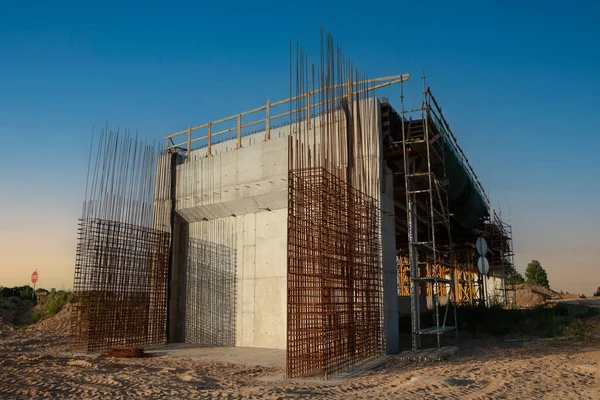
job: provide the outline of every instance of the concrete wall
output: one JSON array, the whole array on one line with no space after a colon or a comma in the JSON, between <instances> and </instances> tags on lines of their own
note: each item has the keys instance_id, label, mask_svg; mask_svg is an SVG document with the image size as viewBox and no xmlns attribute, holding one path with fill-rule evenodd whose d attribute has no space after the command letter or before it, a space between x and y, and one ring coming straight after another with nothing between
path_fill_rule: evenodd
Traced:
<instances>
[{"instance_id":1,"label":"concrete wall","mask_svg":"<svg viewBox=\"0 0 600 400\"><path fill-rule=\"evenodd\" d=\"M176 211L189 222L214 219L278 209L287 208L287 182L288 168L287 139L283 138L258 143L252 146L207 157L199 157L193 152L190 161L177 166L177 176Z\"/></svg>"},{"instance_id":2,"label":"concrete wall","mask_svg":"<svg viewBox=\"0 0 600 400\"><path fill-rule=\"evenodd\" d=\"M395 211L393 193L393 177L389 168L384 166L383 182L381 200L382 257L383 267L383 302L385 343L386 353L390 354L399 351L399 341L398 294L398 282L396 260Z\"/></svg>"},{"instance_id":3,"label":"concrete wall","mask_svg":"<svg viewBox=\"0 0 600 400\"><path fill-rule=\"evenodd\" d=\"M191 152L188 162L180 163L176 168L176 213L189 224L189 237L204 240L236 249L236 345L245 347L286 348L287 285L288 134L296 130L297 126L288 126L271 130L271 140L264 142L264 132L242 137L242 148L236 149L236 140L213 144L209 158L205 147ZM398 313L393 194L390 171L383 164L381 152L381 117L377 99L371 99L363 104L369 108L370 121L361 121L363 133L370 132L374 135L373 142L365 156L374 176L380 184L380 189L370 194L381 202L381 261L383 265L383 304L385 347L388 353L398 351ZM311 120L311 129L319 130L321 118ZM174 330L181 330L183 324L173 322ZM181 314L181 298L174 308ZM181 281L174 289L181 290ZM173 337L185 336L181 332Z\"/></svg>"},{"instance_id":4,"label":"concrete wall","mask_svg":"<svg viewBox=\"0 0 600 400\"><path fill-rule=\"evenodd\" d=\"M236 346L286 349L287 287L287 208L278 210L258 212L212 220L195 222L190 223L190 237L199 238L236 248L236 305Z\"/></svg>"},{"instance_id":5,"label":"concrete wall","mask_svg":"<svg viewBox=\"0 0 600 400\"><path fill-rule=\"evenodd\" d=\"M189 237L204 240L236 249L236 345L245 347L286 348L287 283L287 138L277 138L233 151L224 151L210 157L201 157L193 153L189 162L177 166L176 212L189 223Z\"/></svg>"},{"instance_id":6,"label":"concrete wall","mask_svg":"<svg viewBox=\"0 0 600 400\"><path fill-rule=\"evenodd\" d=\"M503 281L502 277L489 275L485 279L486 287L487 291L486 294L487 305L500 304L505 304L505 297Z\"/></svg>"}]
</instances>

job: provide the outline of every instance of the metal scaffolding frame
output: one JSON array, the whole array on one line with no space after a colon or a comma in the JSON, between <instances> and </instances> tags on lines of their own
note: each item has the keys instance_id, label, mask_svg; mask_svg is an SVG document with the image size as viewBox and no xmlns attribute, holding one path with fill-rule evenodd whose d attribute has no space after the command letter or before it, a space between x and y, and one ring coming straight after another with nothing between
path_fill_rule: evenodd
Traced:
<instances>
[{"instance_id":1,"label":"metal scaffolding frame","mask_svg":"<svg viewBox=\"0 0 600 400\"><path fill-rule=\"evenodd\" d=\"M436 335L438 350L441 346L441 338L443 333L454 330L458 336L456 328L457 323L454 297L455 261L451 234L444 149L443 140L447 140L452 143L449 132L445 129L440 109L427 86L423 75L423 102L420 108L406 110L404 104L403 83L400 84L401 94L402 145L406 194L409 278L410 282L412 346L413 351L419 349L422 335ZM420 304L419 300L420 292L419 287L423 284L428 285L427 292L431 294L434 305L434 326L425 328L421 326ZM454 326L447 325L448 311L452 304L454 308ZM436 237L440 229L445 229L448 238L443 245ZM435 174L432 168L433 161L442 166L442 177ZM447 295L447 302L441 315L440 295ZM407 119L407 115L415 113L420 114L420 120ZM419 238L419 232L426 232L426 238Z\"/></svg>"},{"instance_id":2,"label":"metal scaffolding frame","mask_svg":"<svg viewBox=\"0 0 600 400\"><path fill-rule=\"evenodd\" d=\"M514 266L514 255L512 237L512 228L511 224L504 222L500 213L493 210L488 221L486 221L484 235L488 241L489 249L488 257L490 264L490 275L501 278L502 286L495 289L493 294L496 301L499 297L501 303L506 306L510 306L509 294L509 290L506 285L506 269L508 262ZM488 292L488 301L490 301L491 294Z\"/></svg>"},{"instance_id":3,"label":"metal scaffolding frame","mask_svg":"<svg viewBox=\"0 0 600 400\"><path fill-rule=\"evenodd\" d=\"M476 265L477 257L476 259L475 251L472 246L466 246L459 249L455 247L456 263L456 303L462 305L473 305L478 304L484 300L483 285L483 278Z\"/></svg>"}]
</instances>

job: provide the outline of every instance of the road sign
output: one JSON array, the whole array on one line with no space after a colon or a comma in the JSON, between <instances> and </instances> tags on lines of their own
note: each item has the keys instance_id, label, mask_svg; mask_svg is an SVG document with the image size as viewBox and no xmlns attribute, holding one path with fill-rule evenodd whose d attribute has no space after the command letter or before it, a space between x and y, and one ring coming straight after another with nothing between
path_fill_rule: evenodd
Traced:
<instances>
[{"instance_id":1,"label":"road sign","mask_svg":"<svg viewBox=\"0 0 600 400\"><path fill-rule=\"evenodd\" d=\"M487 254L488 250L487 242L486 241L483 237L479 237L476 242L476 248L480 256L484 256Z\"/></svg>"},{"instance_id":2,"label":"road sign","mask_svg":"<svg viewBox=\"0 0 600 400\"><path fill-rule=\"evenodd\" d=\"M36 271L34 271L31 277L31 281L34 285L37 282L38 278L38 272Z\"/></svg>"},{"instance_id":3,"label":"road sign","mask_svg":"<svg viewBox=\"0 0 600 400\"><path fill-rule=\"evenodd\" d=\"M490 267L489 263L486 257L482 256L480 257L479 257L477 265L479 270L483 275L487 275L489 271L489 267Z\"/></svg>"}]
</instances>

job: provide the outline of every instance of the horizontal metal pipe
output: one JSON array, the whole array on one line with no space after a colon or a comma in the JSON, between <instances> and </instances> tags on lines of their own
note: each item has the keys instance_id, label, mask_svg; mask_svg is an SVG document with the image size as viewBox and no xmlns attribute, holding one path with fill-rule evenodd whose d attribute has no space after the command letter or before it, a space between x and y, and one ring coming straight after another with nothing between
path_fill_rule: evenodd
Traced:
<instances>
[{"instance_id":1,"label":"horizontal metal pipe","mask_svg":"<svg viewBox=\"0 0 600 400\"><path fill-rule=\"evenodd\" d=\"M384 82L384 83L368 87L366 89L354 91L353 94L357 94L395 84L405 81L409 78L410 74L403 74L357 81L353 85L371 84L378 82ZM327 90L338 88L347 85L344 83L321 88L276 102L271 103L269 107L273 107L284 104ZM264 105L238 114L237 114L217 120L211 122L212 125L235 119L240 115L247 115L264 110L268 107ZM270 120L272 120L307 108L303 108L282 113L271 117ZM163 138L168 139L183 134L185 134L189 131L187 129L166 136ZM209 123L205 123L191 128L192 131L207 127ZM310 110L323 104L324 103L310 104ZM248 123L244 126L247 126L265 121L265 118L252 123ZM329 102L339 100L343 96L332 99L328 99Z\"/></svg>"}]
</instances>

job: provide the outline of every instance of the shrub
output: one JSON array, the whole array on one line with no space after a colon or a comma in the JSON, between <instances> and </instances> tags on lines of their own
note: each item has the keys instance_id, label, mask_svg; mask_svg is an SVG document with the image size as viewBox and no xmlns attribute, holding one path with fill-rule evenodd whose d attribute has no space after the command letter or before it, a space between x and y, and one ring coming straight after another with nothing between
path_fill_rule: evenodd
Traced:
<instances>
[{"instance_id":1,"label":"shrub","mask_svg":"<svg viewBox=\"0 0 600 400\"><path fill-rule=\"evenodd\" d=\"M38 309L37 308L32 311L32 317L34 321L34 322L38 322L41 318L42 320L42 312Z\"/></svg>"},{"instance_id":2,"label":"shrub","mask_svg":"<svg viewBox=\"0 0 600 400\"><path fill-rule=\"evenodd\" d=\"M458 325L460 330L473 333L499 335L511 334L537 336L554 336L560 334L565 325L569 324L573 319L569 314L568 305L560 303L553 307L541 306L533 309L523 310L506 309L500 306L485 307L481 306L457 306ZM453 313L449 312L448 321L454 321Z\"/></svg>"},{"instance_id":3,"label":"shrub","mask_svg":"<svg viewBox=\"0 0 600 400\"><path fill-rule=\"evenodd\" d=\"M48 298L43 307L47 310L47 316L51 317L58 313L66 304L70 304L72 301L72 292L69 292L61 290L54 293L51 293Z\"/></svg>"},{"instance_id":4,"label":"shrub","mask_svg":"<svg viewBox=\"0 0 600 400\"><path fill-rule=\"evenodd\" d=\"M51 317L55 315L62 310L62 309L66 304L70 304L72 302L73 292L61 290L54 293L50 293L46 301L38 304L37 308L33 310L32 317L36 322L42 319Z\"/></svg>"},{"instance_id":5,"label":"shrub","mask_svg":"<svg viewBox=\"0 0 600 400\"><path fill-rule=\"evenodd\" d=\"M8 288L10 287L0 287L0 298L19 297L24 300L33 300L33 288L27 284L23 286Z\"/></svg>"}]
</instances>

